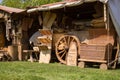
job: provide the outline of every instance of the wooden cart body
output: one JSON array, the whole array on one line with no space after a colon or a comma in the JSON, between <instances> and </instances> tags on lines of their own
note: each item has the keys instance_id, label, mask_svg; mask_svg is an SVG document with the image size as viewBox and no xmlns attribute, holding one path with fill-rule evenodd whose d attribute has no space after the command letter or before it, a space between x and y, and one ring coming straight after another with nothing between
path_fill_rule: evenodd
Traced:
<instances>
[{"instance_id":1,"label":"wooden cart body","mask_svg":"<svg viewBox=\"0 0 120 80\"><path fill-rule=\"evenodd\" d=\"M112 56L111 52L108 51L110 51L110 47L108 50L108 47L104 45L92 45L82 44L84 45L80 45L80 61L89 61L93 62L91 61L96 62L108 62L106 61L111 60L111 56Z\"/></svg>"},{"instance_id":2,"label":"wooden cart body","mask_svg":"<svg viewBox=\"0 0 120 80\"><path fill-rule=\"evenodd\" d=\"M104 29L93 29L89 30L89 34L88 38L89 36L88 40L89 39L87 43L81 43L80 46L80 57L81 59L85 59L88 60L86 59L91 60L89 59L94 60L103 60L110 61L112 57L112 51L111 53L112 49L112 48L114 44L114 35L112 31L111 32L107 32L107 30L103 28Z\"/></svg>"}]
</instances>

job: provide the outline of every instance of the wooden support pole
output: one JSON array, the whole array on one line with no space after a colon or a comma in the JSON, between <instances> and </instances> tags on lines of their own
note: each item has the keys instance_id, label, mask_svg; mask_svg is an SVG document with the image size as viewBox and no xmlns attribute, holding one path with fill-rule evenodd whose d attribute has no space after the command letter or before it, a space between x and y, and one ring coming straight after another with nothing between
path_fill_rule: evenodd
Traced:
<instances>
[{"instance_id":1,"label":"wooden support pole","mask_svg":"<svg viewBox=\"0 0 120 80\"><path fill-rule=\"evenodd\" d=\"M56 14L55 13L47 12L43 15L43 28L46 29L51 29L51 27L56 18Z\"/></svg>"},{"instance_id":2,"label":"wooden support pole","mask_svg":"<svg viewBox=\"0 0 120 80\"><path fill-rule=\"evenodd\" d=\"M115 61L112 67L114 70L116 68L116 64L118 59L119 54L120 46L119 42L117 40L117 51L115 56L115 60L113 61Z\"/></svg>"}]
</instances>

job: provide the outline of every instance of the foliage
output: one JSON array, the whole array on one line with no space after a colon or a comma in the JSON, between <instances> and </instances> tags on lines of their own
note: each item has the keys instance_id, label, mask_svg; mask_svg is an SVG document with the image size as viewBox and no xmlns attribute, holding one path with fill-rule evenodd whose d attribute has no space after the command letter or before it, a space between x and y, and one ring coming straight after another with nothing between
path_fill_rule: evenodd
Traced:
<instances>
[{"instance_id":1,"label":"foliage","mask_svg":"<svg viewBox=\"0 0 120 80\"><path fill-rule=\"evenodd\" d=\"M32 63L30 62L0 62L0 80L120 80L120 69L112 70L101 70L97 68L86 68L82 69L78 67L68 66L57 63L45 64L41 64L37 62Z\"/></svg>"},{"instance_id":2,"label":"foliage","mask_svg":"<svg viewBox=\"0 0 120 80\"><path fill-rule=\"evenodd\" d=\"M39 6L45 4L57 2L62 1L60 0L3 0L1 4L6 6L18 8L25 8L31 6Z\"/></svg>"},{"instance_id":3,"label":"foliage","mask_svg":"<svg viewBox=\"0 0 120 80\"><path fill-rule=\"evenodd\" d=\"M17 8L22 6L19 4L21 4L20 0L3 0L1 4L7 6L12 7L16 7Z\"/></svg>"}]
</instances>

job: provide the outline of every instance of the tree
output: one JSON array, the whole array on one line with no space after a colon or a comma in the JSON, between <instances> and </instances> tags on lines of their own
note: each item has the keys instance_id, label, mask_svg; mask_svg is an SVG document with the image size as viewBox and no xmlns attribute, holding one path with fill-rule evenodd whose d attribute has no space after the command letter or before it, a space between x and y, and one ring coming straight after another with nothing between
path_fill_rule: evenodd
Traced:
<instances>
[{"instance_id":1,"label":"tree","mask_svg":"<svg viewBox=\"0 0 120 80\"><path fill-rule=\"evenodd\" d=\"M62 0L3 0L1 4L2 5L8 6L11 7L19 8L23 8L23 9L30 6L39 6L45 4L57 2Z\"/></svg>"},{"instance_id":2,"label":"tree","mask_svg":"<svg viewBox=\"0 0 120 80\"><path fill-rule=\"evenodd\" d=\"M2 5L11 7L20 8L21 8L21 1L19 0L3 0L1 3Z\"/></svg>"}]
</instances>

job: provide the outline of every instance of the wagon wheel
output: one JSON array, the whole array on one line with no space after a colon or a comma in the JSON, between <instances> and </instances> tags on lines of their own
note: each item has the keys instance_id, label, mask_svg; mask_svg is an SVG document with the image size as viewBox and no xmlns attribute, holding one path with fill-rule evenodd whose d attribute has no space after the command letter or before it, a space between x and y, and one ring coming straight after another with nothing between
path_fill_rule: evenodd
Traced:
<instances>
[{"instance_id":1,"label":"wagon wheel","mask_svg":"<svg viewBox=\"0 0 120 80\"><path fill-rule=\"evenodd\" d=\"M78 63L78 67L83 68L85 67L85 62L82 61Z\"/></svg>"},{"instance_id":2,"label":"wagon wheel","mask_svg":"<svg viewBox=\"0 0 120 80\"><path fill-rule=\"evenodd\" d=\"M107 64L102 64L104 63L100 64L100 69L107 70L108 68Z\"/></svg>"},{"instance_id":3,"label":"wagon wheel","mask_svg":"<svg viewBox=\"0 0 120 80\"><path fill-rule=\"evenodd\" d=\"M75 36L69 35L65 35L61 37L60 37L57 42L55 48L56 46L55 50L56 48L56 55L58 59L61 63L66 64L66 60L68 52L70 47L70 43L73 42L75 42L77 46L76 45L77 49L77 53L79 54L80 50L80 44L79 39Z\"/></svg>"}]
</instances>

